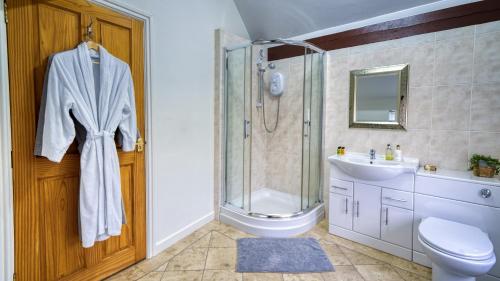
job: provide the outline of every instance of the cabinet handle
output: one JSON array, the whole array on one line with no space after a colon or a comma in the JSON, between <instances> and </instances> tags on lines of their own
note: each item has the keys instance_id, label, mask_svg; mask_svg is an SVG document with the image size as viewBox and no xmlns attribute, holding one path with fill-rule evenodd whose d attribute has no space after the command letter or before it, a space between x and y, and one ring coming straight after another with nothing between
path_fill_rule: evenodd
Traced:
<instances>
[{"instance_id":1,"label":"cabinet handle","mask_svg":"<svg viewBox=\"0 0 500 281\"><path fill-rule=\"evenodd\" d=\"M348 199L346 196L345 201L345 214L348 214Z\"/></svg>"},{"instance_id":2,"label":"cabinet handle","mask_svg":"<svg viewBox=\"0 0 500 281\"><path fill-rule=\"evenodd\" d=\"M359 217L359 201L357 201L356 206L356 216Z\"/></svg>"},{"instance_id":3,"label":"cabinet handle","mask_svg":"<svg viewBox=\"0 0 500 281\"><path fill-rule=\"evenodd\" d=\"M389 217L388 218L389 214L389 208L386 208L385 220L385 224L387 227L388 223Z\"/></svg>"},{"instance_id":4,"label":"cabinet handle","mask_svg":"<svg viewBox=\"0 0 500 281\"><path fill-rule=\"evenodd\" d=\"M342 187L332 186L333 188L338 189L345 190L346 191L349 189Z\"/></svg>"},{"instance_id":5,"label":"cabinet handle","mask_svg":"<svg viewBox=\"0 0 500 281\"><path fill-rule=\"evenodd\" d=\"M384 197L384 199L394 201L401 202L405 203L403 202L407 202L407 200L395 198L389 197Z\"/></svg>"}]
</instances>

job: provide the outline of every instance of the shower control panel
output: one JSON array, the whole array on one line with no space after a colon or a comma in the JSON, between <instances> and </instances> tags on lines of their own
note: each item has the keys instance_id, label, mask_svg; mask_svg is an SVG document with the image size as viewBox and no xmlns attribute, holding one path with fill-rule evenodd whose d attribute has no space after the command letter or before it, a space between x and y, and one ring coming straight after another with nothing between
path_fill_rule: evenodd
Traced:
<instances>
[{"instance_id":1,"label":"shower control panel","mask_svg":"<svg viewBox=\"0 0 500 281\"><path fill-rule=\"evenodd\" d=\"M282 95L284 90L284 77L282 73L276 72L271 75L270 88L270 93L273 97L274 96L278 97Z\"/></svg>"}]
</instances>

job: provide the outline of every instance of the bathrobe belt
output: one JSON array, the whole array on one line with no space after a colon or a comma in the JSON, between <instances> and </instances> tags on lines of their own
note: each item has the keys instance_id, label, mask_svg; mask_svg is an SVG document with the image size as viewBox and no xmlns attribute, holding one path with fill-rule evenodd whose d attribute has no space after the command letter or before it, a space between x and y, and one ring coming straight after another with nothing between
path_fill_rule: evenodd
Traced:
<instances>
[{"instance_id":1,"label":"bathrobe belt","mask_svg":"<svg viewBox=\"0 0 500 281\"><path fill-rule=\"evenodd\" d=\"M96 139L105 137L109 137L114 138L115 134L114 132L110 132L105 130L102 130L96 133L90 133L92 132L87 133L87 139L95 140Z\"/></svg>"}]
</instances>

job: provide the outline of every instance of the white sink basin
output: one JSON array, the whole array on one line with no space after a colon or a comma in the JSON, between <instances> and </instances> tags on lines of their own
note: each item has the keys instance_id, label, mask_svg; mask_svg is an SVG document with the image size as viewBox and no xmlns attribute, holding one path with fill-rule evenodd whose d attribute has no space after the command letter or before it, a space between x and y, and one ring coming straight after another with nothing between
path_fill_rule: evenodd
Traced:
<instances>
[{"instance_id":1,"label":"white sink basin","mask_svg":"<svg viewBox=\"0 0 500 281\"><path fill-rule=\"evenodd\" d=\"M345 173L355 178L370 181L378 181L387 180L398 176L404 173L411 173L415 174L419 165L418 159L412 158L404 158L403 161L391 161L385 160L383 155L376 155L376 160L370 160L368 153L364 154L360 153L349 153L343 156L335 155L328 157L329 161Z\"/></svg>"}]
</instances>

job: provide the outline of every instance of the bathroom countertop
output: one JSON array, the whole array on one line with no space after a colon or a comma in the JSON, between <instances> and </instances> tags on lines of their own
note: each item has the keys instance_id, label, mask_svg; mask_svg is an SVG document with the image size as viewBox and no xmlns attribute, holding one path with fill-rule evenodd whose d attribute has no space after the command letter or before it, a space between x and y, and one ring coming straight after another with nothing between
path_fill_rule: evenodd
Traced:
<instances>
[{"instance_id":1,"label":"bathroom countertop","mask_svg":"<svg viewBox=\"0 0 500 281\"><path fill-rule=\"evenodd\" d=\"M422 176L456 180L465 181L478 184L484 184L489 185L500 186L500 179L496 176L492 178L478 177L473 175L471 171L463 171L453 170L439 169L434 172L430 171L426 171L423 167L420 167L417 172L416 176Z\"/></svg>"}]
</instances>

